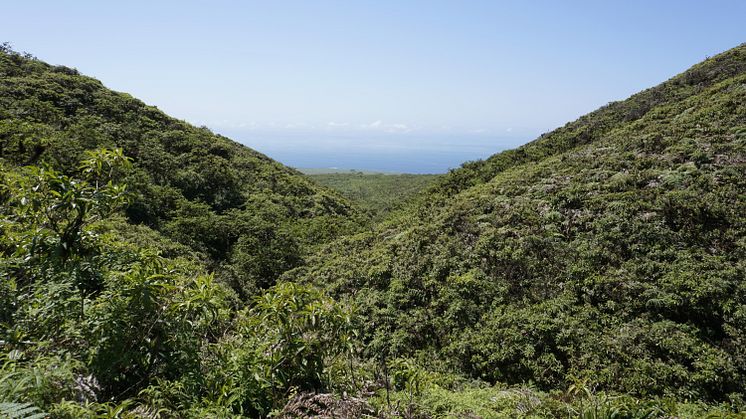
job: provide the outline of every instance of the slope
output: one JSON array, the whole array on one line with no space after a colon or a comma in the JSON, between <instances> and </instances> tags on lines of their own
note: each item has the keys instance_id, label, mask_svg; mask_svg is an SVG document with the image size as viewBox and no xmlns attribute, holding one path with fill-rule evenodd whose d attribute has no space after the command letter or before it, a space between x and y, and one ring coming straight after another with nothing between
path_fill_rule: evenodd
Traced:
<instances>
[{"instance_id":1,"label":"slope","mask_svg":"<svg viewBox=\"0 0 746 419\"><path fill-rule=\"evenodd\" d=\"M308 248L355 227L356 213L348 202L335 192L318 186L299 173L205 128L197 128L168 116L159 110L125 94L106 89L99 81L79 74L76 70L61 66L52 66L3 46L0 50L0 160L13 165L52 165L67 174L75 174L84 151L102 147L123 149L126 156L133 159L134 169L124 181L136 197L126 210L130 222L144 224L191 248L223 279L244 297L272 283L282 271L300 264Z\"/></svg>"},{"instance_id":2,"label":"slope","mask_svg":"<svg viewBox=\"0 0 746 419\"><path fill-rule=\"evenodd\" d=\"M303 175L223 137L172 118L127 95L108 90L97 81L68 68L52 66L3 46L0 50L0 401L0 416L29 414L59 418L100 417L265 417L284 405L292 391L319 391L343 381L332 362L346 364L352 330L348 308L310 287L274 283L281 272L302 264L306 254L335 235L360 228L357 210L336 192L318 186Z\"/></svg>"},{"instance_id":3,"label":"slope","mask_svg":"<svg viewBox=\"0 0 746 419\"><path fill-rule=\"evenodd\" d=\"M517 149L463 167L443 177L419 202L381 225L373 232L354 235L332 244L306 268L291 271L288 277L324 284L334 295L351 297L363 311L368 355L379 360L411 356L430 369L453 371L491 382L533 382L543 388L563 388L580 378L590 387L642 396L668 395L682 399L741 400L746 386L746 150L746 46L742 45L708 60L658 86L602 108Z\"/></svg>"}]
</instances>

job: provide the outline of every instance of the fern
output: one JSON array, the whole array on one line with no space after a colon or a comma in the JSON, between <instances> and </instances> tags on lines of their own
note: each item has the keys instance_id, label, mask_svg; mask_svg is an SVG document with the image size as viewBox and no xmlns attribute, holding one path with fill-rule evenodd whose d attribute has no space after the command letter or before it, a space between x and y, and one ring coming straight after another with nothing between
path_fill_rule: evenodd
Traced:
<instances>
[{"instance_id":1,"label":"fern","mask_svg":"<svg viewBox=\"0 0 746 419\"><path fill-rule=\"evenodd\" d=\"M5 402L0 404L0 419L42 419L48 416L43 412L38 408L28 403L9 403Z\"/></svg>"}]
</instances>

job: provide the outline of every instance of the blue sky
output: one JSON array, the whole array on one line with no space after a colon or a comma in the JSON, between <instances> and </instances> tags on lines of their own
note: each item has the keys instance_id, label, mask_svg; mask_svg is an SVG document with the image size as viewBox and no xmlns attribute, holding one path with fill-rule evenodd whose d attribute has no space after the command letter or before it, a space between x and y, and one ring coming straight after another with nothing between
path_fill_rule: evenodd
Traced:
<instances>
[{"instance_id":1,"label":"blue sky","mask_svg":"<svg viewBox=\"0 0 746 419\"><path fill-rule=\"evenodd\" d=\"M707 57L746 41L746 2L742 1L411 1L187 1L69 2L24 0L4 4L0 39L51 63L69 65L103 81L109 88L130 93L176 117L213 128L293 166L334 166L419 172L444 170L468 159L483 157L530 140L604 104L657 84ZM392 167L386 165L399 158L403 162ZM438 155L444 162L428 165Z\"/></svg>"}]
</instances>

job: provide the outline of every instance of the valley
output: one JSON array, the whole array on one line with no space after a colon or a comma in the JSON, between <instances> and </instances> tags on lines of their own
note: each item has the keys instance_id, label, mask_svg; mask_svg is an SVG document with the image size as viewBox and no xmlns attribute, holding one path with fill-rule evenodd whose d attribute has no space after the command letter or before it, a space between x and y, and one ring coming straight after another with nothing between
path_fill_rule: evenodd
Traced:
<instances>
[{"instance_id":1,"label":"valley","mask_svg":"<svg viewBox=\"0 0 746 419\"><path fill-rule=\"evenodd\" d=\"M363 173L302 173L223 136L172 117L126 93L116 92L73 68L51 65L4 45L0 57L0 417L106 418L313 417L501 418L506 417L660 418L742 417L746 401L746 44L705 60L661 84L602 107L528 143L438 175Z\"/></svg>"}]
</instances>

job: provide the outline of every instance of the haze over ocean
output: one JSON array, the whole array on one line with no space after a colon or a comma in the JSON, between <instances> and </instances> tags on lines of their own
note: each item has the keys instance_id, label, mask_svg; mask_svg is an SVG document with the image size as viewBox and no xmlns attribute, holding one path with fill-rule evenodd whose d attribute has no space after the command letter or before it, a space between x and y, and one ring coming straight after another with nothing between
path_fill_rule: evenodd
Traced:
<instances>
[{"instance_id":1,"label":"haze over ocean","mask_svg":"<svg viewBox=\"0 0 746 419\"><path fill-rule=\"evenodd\" d=\"M350 134L346 135L317 133L289 133L283 134L223 129L217 129L216 132L229 137L261 152L287 165L297 168L353 169L357 170L405 173L443 173L458 167L464 162L479 159L483 159L502 150L519 146L533 138L529 132L521 135L496 137L472 134L455 135L373 134L367 136Z\"/></svg>"}]
</instances>

